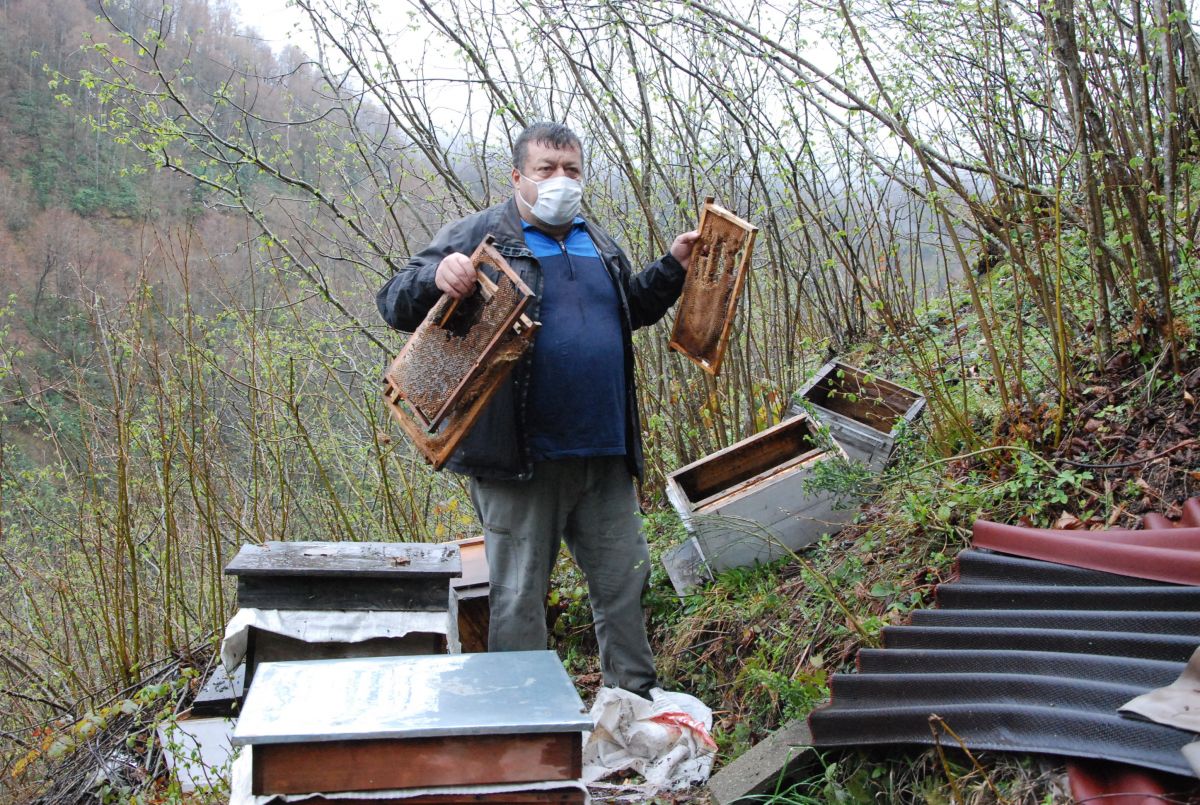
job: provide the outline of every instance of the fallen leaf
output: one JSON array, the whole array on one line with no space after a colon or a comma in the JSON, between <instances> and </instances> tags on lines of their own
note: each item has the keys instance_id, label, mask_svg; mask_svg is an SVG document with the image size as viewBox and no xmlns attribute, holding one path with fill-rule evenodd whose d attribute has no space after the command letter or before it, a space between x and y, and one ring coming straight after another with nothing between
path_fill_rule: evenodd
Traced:
<instances>
[{"instance_id":1,"label":"fallen leaf","mask_svg":"<svg viewBox=\"0 0 1200 805\"><path fill-rule=\"evenodd\" d=\"M1064 512L1056 521L1054 525L1054 529L1067 530L1071 530L1083 528L1084 524L1076 515L1066 512Z\"/></svg>"},{"instance_id":2,"label":"fallen leaf","mask_svg":"<svg viewBox=\"0 0 1200 805\"><path fill-rule=\"evenodd\" d=\"M1183 392L1183 396L1186 403L1193 406L1196 402L1195 398L1190 392L1185 389Z\"/></svg>"}]
</instances>

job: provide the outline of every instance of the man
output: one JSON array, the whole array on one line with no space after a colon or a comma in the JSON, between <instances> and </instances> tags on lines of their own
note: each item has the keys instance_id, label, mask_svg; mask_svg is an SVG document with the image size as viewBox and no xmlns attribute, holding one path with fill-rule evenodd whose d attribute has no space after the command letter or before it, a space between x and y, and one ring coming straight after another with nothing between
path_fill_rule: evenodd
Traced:
<instances>
[{"instance_id":1,"label":"man","mask_svg":"<svg viewBox=\"0 0 1200 805\"><path fill-rule=\"evenodd\" d=\"M656 680L640 599L650 572L647 544L641 530L633 476L642 477L643 457L634 383L631 331L659 320L680 295L697 232L679 235L663 257L635 276L625 255L604 230L579 216L582 193L583 157L580 139L564 125L542 122L527 128L514 143L513 198L447 226L378 292L381 316L395 329L413 331L443 292L459 299L474 292L476 281L468 254L490 233L498 250L537 296L526 314L542 323L533 347L501 387L446 467L471 477L471 497L485 532L490 578L490 651L545 649L546 645L545 603L551 573L562 539L586 576L605 682L646 696Z\"/></svg>"}]
</instances>

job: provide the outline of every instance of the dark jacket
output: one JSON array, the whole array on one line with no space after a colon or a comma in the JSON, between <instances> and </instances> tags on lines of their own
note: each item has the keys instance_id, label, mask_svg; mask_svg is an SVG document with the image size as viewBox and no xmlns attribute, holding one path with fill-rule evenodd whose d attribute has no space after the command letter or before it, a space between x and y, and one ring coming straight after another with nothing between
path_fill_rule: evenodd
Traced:
<instances>
[{"instance_id":1,"label":"dark jacket","mask_svg":"<svg viewBox=\"0 0 1200 805\"><path fill-rule=\"evenodd\" d=\"M413 332L442 294L435 284L435 272L443 257L455 252L470 255L488 233L494 235L496 248L537 296L542 292L541 266L526 245L515 200L511 199L443 227L425 249L413 256L406 267L391 278L377 293L377 304L382 317L394 329ZM641 431L634 384L634 361L631 331L658 321L678 298L685 278L685 268L669 253L634 276L628 258L604 230L588 222L587 229L616 288L621 307L625 351L627 458L630 473L642 478L644 466ZM528 353L505 381L447 464L448 469L462 474L501 479L528 479L533 474L524 421L531 359ZM526 310L531 319L538 319L537 300Z\"/></svg>"}]
</instances>

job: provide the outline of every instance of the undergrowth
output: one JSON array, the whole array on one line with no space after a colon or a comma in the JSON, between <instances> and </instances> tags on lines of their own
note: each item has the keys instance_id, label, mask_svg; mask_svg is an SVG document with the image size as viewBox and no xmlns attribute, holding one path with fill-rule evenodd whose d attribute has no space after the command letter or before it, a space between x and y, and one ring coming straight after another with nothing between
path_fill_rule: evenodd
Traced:
<instances>
[{"instance_id":1,"label":"undergrowth","mask_svg":"<svg viewBox=\"0 0 1200 805\"><path fill-rule=\"evenodd\" d=\"M1178 516L1181 502L1200 493L1200 449L1195 445L1200 429L1200 367L1194 337L1200 294L1186 283L1177 290L1195 300L1179 324L1191 333L1178 375L1165 370L1161 355L1139 354L1130 336L1103 373L1086 372L1089 356L1079 356L1080 371L1066 397L1047 373L1030 366L1022 376L1037 404L1010 411L997 406L984 361L965 376L972 387L958 390L975 432L969 438L936 438L928 417L901 440L894 459L851 524L799 554L774 563L724 572L711 585L677 600L662 569L656 569L648 599L660 675L670 686L694 694L713 707L720 767L790 720L803 717L828 698L830 674L851 669L858 648L877 645L883 626L903 623L914 609L932 606L934 586L951 578L954 557L970 543L971 526L977 518L1047 527L1136 527L1146 511ZM760 801L777 803L958 802L1048 803L1068 801L1061 770L1050 760L1005 755L967 756L951 743L940 752L827 753L815 763L820 772L801 781L781 781L778 792ZM880 345L888 339L879 336L843 359L903 384L921 384ZM647 519L655 558L684 537L675 513L659 510ZM826 481L832 489L862 483L862 478L841 477L835 465ZM972 321L958 318L957 332L945 331L946 340L974 332ZM943 314L923 313L931 323ZM997 293L995 303L1013 303Z\"/></svg>"}]
</instances>

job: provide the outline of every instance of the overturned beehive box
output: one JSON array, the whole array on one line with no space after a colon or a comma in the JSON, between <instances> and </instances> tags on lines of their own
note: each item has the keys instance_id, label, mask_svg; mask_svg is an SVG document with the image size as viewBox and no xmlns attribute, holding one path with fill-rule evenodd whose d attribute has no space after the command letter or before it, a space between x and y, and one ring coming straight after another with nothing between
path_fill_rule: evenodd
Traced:
<instances>
[{"instance_id":1,"label":"overturned beehive box","mask_svg":"<svg viewBox=\"0 0 1200 805\"><path fill-rule=\"evenodd\" d=\"M710 196L703 205L699 226L700 236L693 247L692 258L678 306L669 346L684 355L713 376L719 372L735 316L739 297L747 275L757 228L714 202Z\"/></svg>"},{"instance_id":2,"label":"overturned beehive box","mask_svg":"<svg viewBox=\"0 0 1200 805\"><path fill-rule=\"evenodd\" d=\"M494 238L489 234L471 256L479 284L474 294L458 300L444 294L413 333L384 375L384 395L390 411L424 457L438 470L448 460L520 358L530 346L539 325L524 314L534 294L493 247Z\"/></svg>"},{"instance_id":3,"label":"overturned beehive box","mask_svg":"<svg viewBox=\"0 0 1200 805\"><path fill-rule=\"evenodd\" d=\"M835 360L825 364L797 393L788 415L797 415L811 406L812 411L829 429L832 436L842 447L851 460L860 461L876 472L881 471L890 458L898 435L902 428L913 423L925 408L925 398L917 392Z\"/></svg>"},{"instance_id":4,"label":"overturned beehive box","mask_svg":"<svg viewBox=\"0 0 1200 805\"><path fill-rule=\"evenodd\" d=\"M846 454L837 444L822 447L817 438L818 429L807 415L799 415L676 471L667 477L666 493L695 542L693 546L684 545L668 556L676 558L675 573L668 564L668 573L680 579L675 588L691 586L706 577L705 569L714 572L778 559L817 540L822 534L838 532L851 513L832 492L804 488L820 463L834 459L846 460Z\"/></svg>"}]
</instances>

